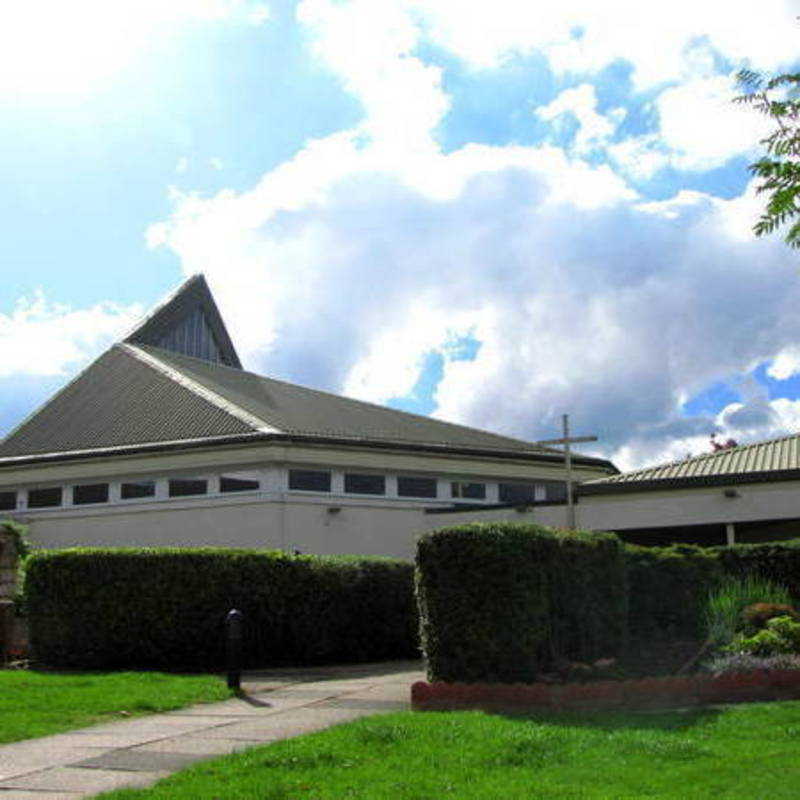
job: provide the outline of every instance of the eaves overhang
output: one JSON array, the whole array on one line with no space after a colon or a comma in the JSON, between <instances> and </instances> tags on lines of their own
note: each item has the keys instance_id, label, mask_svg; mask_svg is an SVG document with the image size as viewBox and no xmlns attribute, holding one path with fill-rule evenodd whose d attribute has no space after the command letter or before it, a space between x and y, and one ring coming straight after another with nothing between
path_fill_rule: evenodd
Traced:
<instances>
[{"instance_id":1,"label":"eaves overhang","mask_svg":"<svg viewBox=\"0 0 800 800\"><path fill-rule=\"evenodd\" d=\"M0 459L0 469L92 459L144 454L176 452L235 445L249 445L257 443L298 444L350 448L356 448L445 455L466 456L551 464L563 464L563 458L557 454L484 448L473 448L431 443L423 444L354 437L334 437L319 435L256 432L177 441L145 443L82 450L14 456ZM572 465L604 469L613 474L619 472L610 461L593 457L572 455Z\"/></svg>"}]
</instances>

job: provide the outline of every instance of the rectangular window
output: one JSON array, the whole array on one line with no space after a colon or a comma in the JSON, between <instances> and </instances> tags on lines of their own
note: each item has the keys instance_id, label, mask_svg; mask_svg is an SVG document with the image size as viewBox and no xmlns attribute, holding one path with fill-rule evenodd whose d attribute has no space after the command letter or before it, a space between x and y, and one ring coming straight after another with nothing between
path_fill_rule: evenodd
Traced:
<instances>
[{"instance_id":1,"label":"rectangular window","mask_svg":"<svg viewBox=\"0 0 800 800\"><path fill-rule=\"evenodd\" d=\"M417 477L401 477L398 477L398 496L405 497L437 498L437 481L435 478Z\"/></svg>"},{"instance_id":2,"label":"rectangular window","mask_svg":"<svg viewBox=\"0 0 800 800\"><path fill-rule=\"evenodd\" d=\"M208 490L208 481L204 478L174 478L169 480L169 497L180 497L206 494Z\"/></svg>"},{"instance_id":3,"label":"rectangular window","mask_svg":"<svg viewBox=\"0 0 800 800\"><path fill-rule=\"evenodd\" d=\"M385 476L373 474L351 474L345 474L345 493L373 495L384 495L386 491L386 481Z\"/></svg>"},{"instance_id":4,"label":"rectangular window","mask_svg":"<svg viewBox=\"0 0 800 800\"><path fill-rule=\"evenodd\" d=\"M108 483L98 483L94 484L78 485L73 487L73 504L76 505L100 503L104 503L108 502L109 496L109 487Z\"/></svg>"},{"instance_id":5,"label":"rectangular window","mask_svg":"<svg viewBox=\"0 0 800 800\"><path fill-rule=\"evenodd\" d=\"M536 490L541 488L532 483L499 483L499 499L501 503L517 503L522 504L535 501L540 498L541 492Z\"/></svg>"},{"instance_id":6,"label":"rectangular window","mask_svg":"<svg viewBox=\"0 0 800 800\"><path fill-rule=\"evenodd\" d=\"M457 482L451 482L451 498L482 500L486 498L486 485L483 483Z\"/></svg>"},{"instance_id":7,"label":"rectangular window","mask_svg":"<svg viewBox=\"0 0 800 800\"><path fill-rule=\"evenodd\" d=\"M258 490L260 487L260 482L254 473L230 473L220 476L220 492L225 493Z\"/></svg>"},{"instance_id":8,"label":"rectangular window","mask_svg":"<svg viewBox=\"0 0 800 800\"><path fill-rule=\"evenodd\" d=\"M62 487L52 487L50 488L32 489L28 491L28 508L36 508L54 507L62 505Z\"/></svg>"},{"instance_id":9,"label":"rectangular window","mask_svg":"<svg viewBox=\"0 0 800 800\"><path fill-rule=\"evenodd\" d=\"M328 471L300 470L292 469L289 472L289 490L296 490L324 492L331 492L331 473Z\"/></svg>"},{"instance_id":10,"label":"rectangular window","mask_svg":"<svg viewBox=\"0 0 800 800\"><path fill-rule=\"evenodd\" d=\"M154 480L145 480L141 481L121 482L120 493L120 497L124 500L154 497L156 492L156 484Z\"/></svg>"},{"instance_id":11,"label":"rectangular window","mask_svg":"<svg viewBox=\"0 0 800 800\"><path fill-rule=\"evenodd\" d=\"M16 509L17 501L16 497L17 497L16 491L0 491L0 510L3 511L12 510Z\"/></svg>"}]
</instances>

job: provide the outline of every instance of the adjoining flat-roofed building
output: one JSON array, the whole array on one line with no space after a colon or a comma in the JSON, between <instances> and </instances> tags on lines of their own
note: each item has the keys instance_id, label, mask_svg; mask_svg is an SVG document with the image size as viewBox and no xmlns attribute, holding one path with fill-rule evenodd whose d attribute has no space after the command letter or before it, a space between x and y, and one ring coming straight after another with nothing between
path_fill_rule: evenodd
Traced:
<instances>
[{"instance_id":1,"label":"adjoining flat-roofed building","mask_svg":"<svg viewBox=\"0 0 800 800\"><path fill-rule=\"evenodd\" d=\"M660 465L588 481L578 487L578 521L581 526L597 530L613 530L629 541L642 544L661 544L681 542L715 545L738 542L772 541L800 536L800 433L775 439L737 446Z\"/></svg>"},{"instance_id":2,"label":"adjoining flat-roofed building","mask_svg":"<svg viewBox=\"0 0 800 800\"><path fill-rule=\"evenodd\" d=\"M533 443L318 391L245 371L203 276L191 278L131 332L108 350L0 442L0 513L29 523L33 542L43 547L152 545L269 547L312 553L353 553L411 556L415 534L442 522L424 510L462 505L491 507L562 500L565 494L563 453ZM616 473L610 461L578 455L573 457L575 480L583 481Z\"/></svg>"}]
</instances>

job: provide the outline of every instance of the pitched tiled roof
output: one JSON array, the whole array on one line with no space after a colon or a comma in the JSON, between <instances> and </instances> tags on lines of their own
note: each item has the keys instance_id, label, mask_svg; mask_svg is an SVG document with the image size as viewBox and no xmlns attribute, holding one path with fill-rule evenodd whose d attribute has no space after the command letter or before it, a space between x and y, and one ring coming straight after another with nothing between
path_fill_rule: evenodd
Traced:
<instances>
[{"instance_id":1,"label":"pitched tiled roof","mask_svg":"<svg viewBox=\"0 0 800 800\"><path fill-rule=\"evenodd\" d=\"M579 493L585 495L617 492L653 490L683 486L712 485L790 479L800 479L800 433L779 438L735 447L586 482L580 486Z\"/></svg>"}]
</instances>

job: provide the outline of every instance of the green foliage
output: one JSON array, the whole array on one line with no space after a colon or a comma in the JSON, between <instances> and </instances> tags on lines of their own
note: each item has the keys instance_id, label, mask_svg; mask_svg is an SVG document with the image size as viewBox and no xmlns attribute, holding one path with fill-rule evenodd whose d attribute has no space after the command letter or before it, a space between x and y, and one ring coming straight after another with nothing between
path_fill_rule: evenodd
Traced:
<instances>
[{"instance_id":1,"label":"green foliage","mask_svg":"<svg viewBox=\"0 0 800 800\"><path fill-rule=\"evenodd\" d=\"M800 600L800 540L796 540L758 544L744 544L727 547L713 548L725 574L737 576L758 575L786 588L792 598Z\"/></svg>"},{"instance_id":2,"label":"green foliage","mask_svg":"<svg viewBox=\"0 0 800 800\"><path fill-rule=\"evenodd\" d=\"M416 622L413 595L413 569L410 563L389 559L340 557L290 556L280 552L214 549L81 549L36 552L29 559L26 586L32 655L46 665L76 668L124 668L137 667L204 670L222 667L225 659L224 617L232 607L242 610L245 621L244 653L246 666L368 661L415 655Z\"/></svg>"},{"instance_id":3,"label":"green foliage","mask_svg":"<svg viewBox=\"0 0 800 800\"><path fill-rule=\"evenodd\" d=\"M722 575L716 554L708 549L695 546L684 545L656 548L628 545L625 549L628 570L627 574L629 591L629 635L634 645L656 639L697 640L703 636L703 614L708 596L709 587L715 584Z\"/></svg>"},{"instance_id":4,"label":"green foliage","mask_svg":"<svg viewBox=\"0 0 800 800\"><path fill-rule=\"evenodd\" d=\"M768 195L765 211L754 226L754 232L758 236L772 233L788 224L785 240L792 248L800 248L800 221L794 221L800 212L800 101L800 73L779 75L768 78L752 71L744 70L738 74L740 85L744 91L735 101L749 106L757 112L770 118L775 124L775 129L760 142L766 148L766 155L750 166L750 171L761 179L756 191Z\"/></svg>"},{"instance_id":5,"label":"green foliage","mask_svg":"<svg viewBox=\"0 0 800 800\"><path fill-rule=\"evenodd\" d=\"M758 602L750 605L745 608L742 613L743 631L749 633L753 633L765 627L768 621L774 617L783 616L789 616L796 620L800 621L800 615L790 604L769 602L771 603Z\"/></svg>"},{"instance_id":6,"label":"green foliage","mask_svg":"<svg viewBox=\"0 0 800 800\"><path fill-rule=\"evenodd\" d=\"M29 554L31 549L30 543L27 537L27 526L12 520L8 519L0 521L0 525L5 533L10 535L11 539L16 551L17 557L20 561L24 561Z\"/></svg>"},{"instance_id":7,"label":"green foliage","mask_svg":"<svg viewBox=\"0 0 800 800\"><path fill-rule=\"evenodd\" d=\"M749 636L743 635L737 636L723 651L731 653L742 653L764 657L785 654L800 654L800 623L789 616L781 616L769 620L764 628Z\"/></svg>"},{"instance_id":8,"label":"green foliage","mask_svg":"<svg viewBox=\"0 0 800 800\"><path fill-rule=\"evenodd\" d=\"M419 602L422 646L428 660L429 675L432 680L516 682L533 680L537 674L561 659L588 661L618 653L624 642L626 610L625 569L620 540L609 534L561 533L537 525L503 522L452 526L422 536L417 550L417 594Z\"/></svg>"},{"instance_id":9,"label":"green foliage","mask_svg":"<svg viewBox=\"0 0 800 800\"><path fill-rule=\"evenodd\" d=\"M716 646L729 644L737 632L742 630L749 620L744 612L757 604L777 605L787 607L792 600L787 589L757 574L748 574L743 577L727 576L709 593L705 615L706 635L709 643Z\"/></svg>"}]
</instances>

